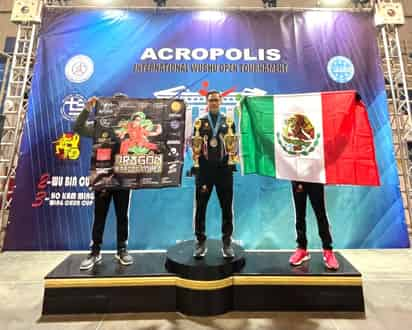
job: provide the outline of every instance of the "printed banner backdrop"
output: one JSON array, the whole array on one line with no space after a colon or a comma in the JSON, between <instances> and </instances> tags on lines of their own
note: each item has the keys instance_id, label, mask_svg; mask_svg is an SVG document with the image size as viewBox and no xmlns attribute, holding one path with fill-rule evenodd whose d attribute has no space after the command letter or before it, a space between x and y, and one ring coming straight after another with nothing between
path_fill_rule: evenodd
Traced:
<instances>
[{"instance_id":1,"label":"printed banner backdrop","mask_svg":"<svg viewBox=\"0 0 412 330\"><path fill-rule=\"evenodd\" d=\"M120 91L132 98L181 98L188 104L187 124L205 110L204 91L214 89L231 92L223 100L223 112L233 112L238 98L243 95L267 95L349 90L358 91L367 107L376 145L376 154L381 182L380 187L330 186L326 187L326 201L336 248L378 248L405 247L409 245L394 153L383 78L372 15L368 13L313 11L233 11L211 12L183 10L117 10L54 8L45 11L43 20L28 112L6 242L6 249L52 250L57 249L88 249L93 218L93 192L87 188L92 139L81 138L78 144L79 153L67 153L66 158L56 153L57 140L71 137L73 123L88 97L113 95ZM256 175L241 176L238 171L235 177L234 211L235 225L234 239L249 249L295 248L294 212L292 205L290 182ZM129 247L133 249L167 248L180 240L192 239L194 181L193 177L182 177L182 187L176 188L134 190L131 201ZM207 211L207 233L209 238L219 238L221 225L218 202L214 193ZM112 206L104 237L104 249L115 249L115 218ZM310 248L321 248L313 212L308 206L308 236ZM192 166L191 157L187 150L183 173ZM176 149L176 160L180 156Z\"/></svg>"},{"instance_id":2,"label":"printed banner backdrop","mask_svg":"<svg viewBox=\"0 0 412 330\"><path fill-rule=\"evenodd\" d=\"M132 189L147 188L178 187L181 183L181 174L183 166L183 158L185 134L185 105L183 101L171 99L132 99L125 97L121 98L99 98L96 107L92 159L90 178L90 186L96 190L107 189L121 189L128 188ZM175 157L176 152L179 156Z\"/></svg>"}]
</instances>

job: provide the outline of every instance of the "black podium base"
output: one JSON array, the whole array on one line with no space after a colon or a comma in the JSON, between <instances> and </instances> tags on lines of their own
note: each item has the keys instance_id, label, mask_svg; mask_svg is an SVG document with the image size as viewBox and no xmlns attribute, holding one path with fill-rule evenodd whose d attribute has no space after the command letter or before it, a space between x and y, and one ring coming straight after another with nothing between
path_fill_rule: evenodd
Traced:
<instances>
[{"instance_id":1,"label":"black podium base","mask_svg":"<svg viewBox=\"0 0 412 330\"><path fill-rule=\"evenodd\" d=\"M222 242L217 240L208 240L206 243L207 249L207 253L203 258L199 259L193 257L195 241L186 241L178 244L168 249L166 256L166 267L169 272L177 274L179 277L194 280L198 280L207 281L224 279L240 271L245 263L245 254L243 248L236 244L232 244L235 254L234 258L226 259L223 257L222 250Z\"/></svg>"},{"instance_id":2,"label":"black podium base","mask_svg":"<svg viewBox=\"0 0 412 330\"><path fill-rule=\"evenodd\" d=\"M43 306L43 314L101 313L154 312L173 312L177 311L190 315L215 315L230 311L272 311L276 310L291 311L364 311L361 274L342 256L336 253L341 266L338 271L329 271L324 268L321 252L311 252L311 260L298 267L293 267L288 264L289 252L244 252L238 245L235 250L237 257L232 260L225 260L222 256L217 242L210 241L208 255L202 260L194 260L192 256L194 241L188 241L173 247L166 253L149 252L132 254L136 262L128 267L119 265L112 254L104 254L102 262L89 271L79 271L79 264L86 254L74 254L68 257L50 273L46 276ZM237 269L242 263L242 255L246 264L241 269Z\"/></svg>"}]
</instances>

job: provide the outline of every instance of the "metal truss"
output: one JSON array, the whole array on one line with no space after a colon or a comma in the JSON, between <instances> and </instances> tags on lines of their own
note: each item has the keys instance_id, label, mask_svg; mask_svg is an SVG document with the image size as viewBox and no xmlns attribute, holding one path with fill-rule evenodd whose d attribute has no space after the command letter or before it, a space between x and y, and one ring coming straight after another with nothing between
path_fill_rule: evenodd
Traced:
<instances>
[{"instance_id":1,"label":"metal truss","mask_svg":"<svg viewBox=\"0 0 412 330\"><path fill-rule=\"evenodd\" d=\"M22 22L17 24L17 34L15 47L11 62L10 76L8 82L3 112L4 118L4 125L1 136L0 145L0 197L1 201L0 212L0 251L3 246L7 227L9 220L9 209L14 196L12 194L14 186L16 170L25 117L28 106L28 96L30 91L34 60L35 60L35 51L37 43L37 36L38 24L27 22Z\"/></svg>"},{"instance_id":2,"label":"metal truss","mask_svg":"<svg viewBox=\"0 0 412 330\"><path fill-rule=\"evenodd\" d=\"M393 135L393 141L399 176L401 190L405 211L406 220L410 231L411 230L412 208L412 134L411 97L412 91L408 86L412 86L412 59L408 56L412 51L408 46L407 41L401 45L399 34L399 25L386 24L379 27L379 41L388 100L388 106L390 119ZM392 3L392 0L378 0L376 4L385 3Z\"/></svg>"}]
</instances>

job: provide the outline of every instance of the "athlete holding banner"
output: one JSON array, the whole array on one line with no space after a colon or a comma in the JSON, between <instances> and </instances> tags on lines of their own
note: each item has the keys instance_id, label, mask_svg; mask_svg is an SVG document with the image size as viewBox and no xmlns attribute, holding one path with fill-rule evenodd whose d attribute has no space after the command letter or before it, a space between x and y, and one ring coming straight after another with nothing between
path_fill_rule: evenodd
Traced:
<instances>
[{"instance_id":1,"label":"athlete holding banner","mask_svg":"<svg viewBox=\"0 0 412 330\"><path fill-rule=\"evenodd\" d=\"M339 264L332 250L332 238L329 223L326 212L324 189L324 185L320 183L291 181L292 188L295 214L295 221L297 238L296 241L298 245L297 249L291 257L289 261L292 265L297 266L310 259L310 256L307 250L306 221L306 210L307 198L309 198L317 220L319 234L322 241L323 253L323 258L325 265L328 269L336 270L339 268Z\"/></svg>"},{"instance_id":2,"label":"athlete holding banner","mask_svg":"<svg viewBox=\"0 0 412 330\"><path fill-rule=\"evenodd\" d=\"M103 190L95 191L94 219L92 232L91 251L85 260L81 262L80 269L84 270L92 268L95 264L101 261L102 257L100 252L103 239L104 230L107 216L111 201L113 198L117 221L117 252L116 257L122 265L129 265L133 263L133 259L127 250L127 244L129 225L128 214L130 195L130 189L114 190ZM86 137L93 138L95 131L94 125L88 125L87 120L97 101L97 97L92 97L87 102L85 107L76 120L74 127L74 131L80 135ZM115 98L127 97L126 95L119 93L114 95Z\"/></svg>"}]
</instances>

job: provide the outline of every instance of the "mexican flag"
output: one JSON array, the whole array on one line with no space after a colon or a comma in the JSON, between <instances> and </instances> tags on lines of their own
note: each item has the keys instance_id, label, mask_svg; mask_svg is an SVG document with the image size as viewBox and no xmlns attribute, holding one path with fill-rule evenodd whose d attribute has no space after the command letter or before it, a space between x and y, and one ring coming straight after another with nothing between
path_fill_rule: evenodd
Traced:
<instances>
[{"instance_id":1,"label":"mexican flag","mask_svg":"<svg viewBox=\"0 0 412 330\"><path fill-rule=\"evenodd\" d=\"M290 180L331 184L368 185L379 185L379 177L375 155L372 130L369 123L365 105L359 99L355 91L340 91L336 92L247 97L241 101L240 129L240 157L243 174L257 174Z\"/></svg>"}]
</instances>

